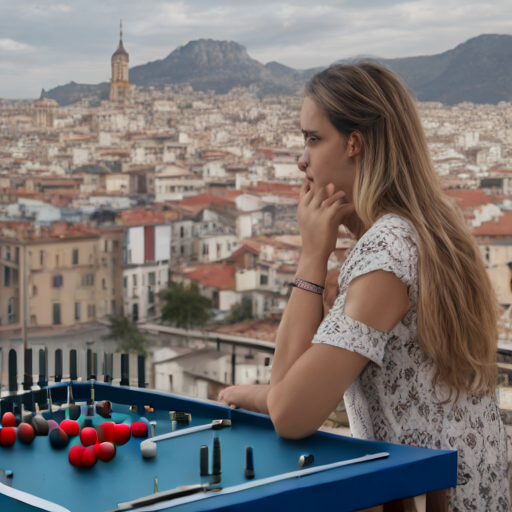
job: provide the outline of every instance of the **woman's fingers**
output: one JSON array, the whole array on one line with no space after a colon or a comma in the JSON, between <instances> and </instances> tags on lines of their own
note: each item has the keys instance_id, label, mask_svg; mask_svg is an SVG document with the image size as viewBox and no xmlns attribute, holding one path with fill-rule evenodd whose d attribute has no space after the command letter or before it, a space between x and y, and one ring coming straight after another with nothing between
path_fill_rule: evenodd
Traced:
<instances>
[{"instance_id":1,"label":"woman's fingers","mask_svg":"<svg viewBox=\"0 0 512 512\"><path fill-rule=\"evenodd\" d=\"M310 190L311 189L309 180L306 177L303 182L299 193L299 201L302 202L304 197Z\"/></svg>"}]
</instances>

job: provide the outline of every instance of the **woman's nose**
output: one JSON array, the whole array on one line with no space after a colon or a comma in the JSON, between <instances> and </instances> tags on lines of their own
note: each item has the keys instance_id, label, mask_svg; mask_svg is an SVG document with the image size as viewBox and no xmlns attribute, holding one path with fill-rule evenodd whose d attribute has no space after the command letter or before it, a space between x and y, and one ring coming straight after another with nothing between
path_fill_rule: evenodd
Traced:
<instances>
[{"instance_id":1,"label":"woman's nose","mask_svg":"<svg viewBox=\"0 0 512 512\"><path fill-rule=\"evenodd\" d=\"M308 165L305 157L305 153L303 153L301 157L298 160L298 169L305 173Z\"/></svg>"}]
</instances>

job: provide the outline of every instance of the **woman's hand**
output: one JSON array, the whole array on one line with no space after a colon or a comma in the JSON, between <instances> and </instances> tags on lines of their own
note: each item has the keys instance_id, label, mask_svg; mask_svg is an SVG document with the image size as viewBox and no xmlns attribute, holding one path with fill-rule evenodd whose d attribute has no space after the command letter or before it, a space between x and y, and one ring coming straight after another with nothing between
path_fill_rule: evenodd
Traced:
<instances>
[{"instance_id":1,"label":"woman's hand","mask_svg":"<svg viewBox=\"0 0 512 512\"><path fill-rule=\"evenodd\" d=\"M254 384L256 385L233 385L221 390L218 396L218 401L224 403L232 408L242 408L250 411L268 414L267 397L270 387L269 385Z\"/></svg>"},{"instance_id":2,"label":"woman's hand","mask_svg":"<svg viewBox=\"0 0 512 512\"><path fill-rule=\"evenodd\" d=\"M301 188L297 214L302 243L302 253L322 258L326 262L335 248L339 227L345 218L356 209L352 203L343 203L344 191L334 193L335 185L331 183L319 189L314 196L309 180L305 179Z\"/></svg>"},{"instance_id":3,"label":"woman's hand","mask_svg":"<svg viewBox=\"0 0 512 512\"><path fill-rule=\"evenodd\" d=\"M220 402L232 407L232 408L241 407L235 402L241 402L240 398L241 398L238 388L240 388L240 385L233 385L221 390L218 396L217 400ZM243 395L243 390L242 393Z\"/></svg>"}]
</instances>

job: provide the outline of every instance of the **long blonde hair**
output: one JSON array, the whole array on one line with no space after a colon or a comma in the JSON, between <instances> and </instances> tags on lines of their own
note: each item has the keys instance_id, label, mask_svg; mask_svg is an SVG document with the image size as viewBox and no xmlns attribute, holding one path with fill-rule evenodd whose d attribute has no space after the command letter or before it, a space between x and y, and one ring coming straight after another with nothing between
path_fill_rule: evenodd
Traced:
<instances>
[{"instance_id":1,"label":"long blonde hair","mask_svg":"<svg viewBox=\"0 0 512 512\"><path fill-rule=\"evenodd\" d=\"M362 137L362 157L354 188L355 210L367 231L383 213L394 213L408 219L415 227L419 236L419 264L418 341L425 354L434 362L433 385L444 384L458 396L463 391L484 395L494 393L497 376L496 362L498 303L477 244L465 223L462 213L443 192L432 161L414 98L399 76L381 65L371 62L363 62L353 65L334 65L314 75L306 85L305 94L316 102L339 132L347 136L356 130Z\"/></svg>"}]
</instances>

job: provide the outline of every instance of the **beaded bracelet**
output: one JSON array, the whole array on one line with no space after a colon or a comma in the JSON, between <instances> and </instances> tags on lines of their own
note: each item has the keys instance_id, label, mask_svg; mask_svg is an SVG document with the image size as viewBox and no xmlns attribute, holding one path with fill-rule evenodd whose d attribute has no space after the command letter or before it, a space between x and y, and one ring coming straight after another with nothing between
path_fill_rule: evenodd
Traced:
<instances>
[{"instance_id":1,"label":"beaded bracelet","mask_svg":"<svg viewBox=\"0 0 512 512\"><path fill-rule=\"evenodd\" d=\"M287 285L303 289L307 291L310 291L314 293L322 295L325 288L325 287L306 281L296 277L294 281L294 283L290 283Z\"/></svg>"}]
</instances>

